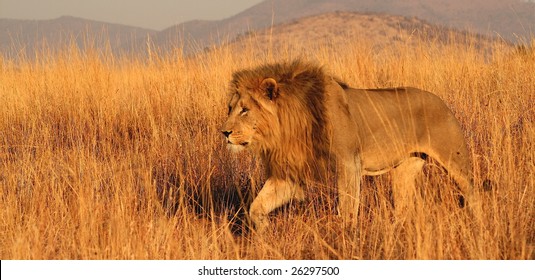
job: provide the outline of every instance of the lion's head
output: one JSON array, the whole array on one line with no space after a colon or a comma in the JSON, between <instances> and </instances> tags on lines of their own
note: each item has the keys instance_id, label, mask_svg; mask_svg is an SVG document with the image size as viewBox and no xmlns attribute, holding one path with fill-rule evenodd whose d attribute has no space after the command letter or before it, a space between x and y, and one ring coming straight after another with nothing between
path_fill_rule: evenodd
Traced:
<instances>
[{"instance_id":1,"label":"lion's head","mask_svg":"<svg viewBox=\"0 0 535 280\"><path fill-rule=\"evenodd\" d=\"M325 79L327 79L321 68L310 64L297 61L291 63L266 65L254 69L244 70L234 73L230 87L230 100L228 104L228 117L221 130L226 139L229 148L234 151L249 149L262 156L270 174L287 178L300 175L326 153L328 143L326 129L326 121L324 103Z\"/></svg>"},{"instance_id":2,"label":"lion's head","mask_svg":"<svg viewBox=\"0 0 535 280\"><path fill-rule=\"evenodd\" d=\"M275 104L272 102L278 90L276 81L271 78L266 78L253 88L246 87L234 78L231 88L231 98L228 105L228 116L227 120L223 126L222 131L226 138L228 147L233 151L240 151L246 148L259 149L265 141L266 137L273 133L269 124L270 120L277 118Z\"/></svg>"}]
</instances>

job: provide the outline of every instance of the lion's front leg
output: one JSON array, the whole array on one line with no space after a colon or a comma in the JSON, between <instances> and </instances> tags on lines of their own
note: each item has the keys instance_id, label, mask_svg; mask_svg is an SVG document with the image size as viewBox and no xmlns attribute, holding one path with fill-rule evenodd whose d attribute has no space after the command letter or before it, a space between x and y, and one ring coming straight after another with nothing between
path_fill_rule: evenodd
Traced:
<instances>
[{"instance_id":1,"label":"lion's front leg","mask_svg":"<svg viewBox=\"0 0 535 280\"><path fill-rule=\"evenodd\" d=\"M360 187L362 175L360 159L357 156L356 158L343 161L338 163L338 177L337 181L339 202L338 211L344 222L350 226L355 225L357 220L359 208L360 194Z\"/></svg>"},{"instance_id":2,"label":"lion's front leg","mask_svg":"<svg viewBox=\"0 0 535 280\"><path fill-rule=\"evenodd\" d=\"M289 181L269 178L265 183L262 189L251 205L250 210L250 217L258 233L265 230L269 224L267 216L270 212L294 199L301 201L304 200L305 196L304 191L301 186Z\"/></svg>"}]
</instances>

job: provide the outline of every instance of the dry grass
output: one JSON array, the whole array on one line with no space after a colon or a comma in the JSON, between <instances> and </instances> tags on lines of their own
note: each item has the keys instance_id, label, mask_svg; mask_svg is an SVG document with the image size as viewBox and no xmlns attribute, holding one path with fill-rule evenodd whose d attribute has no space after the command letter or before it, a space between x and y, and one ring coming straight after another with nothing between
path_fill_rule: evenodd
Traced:
<instances>
[{"instance_id":1,"label":"dry grass","mask_svg":"<svg viewBox=\"0 0 535 280\"><path fill-rule=\"evenodd\" d=\"M355 87L375 87L410 85L437 92L453 110L461 122L473 154L476 184L489 177L495 184L492 192L479 191L483 212L475 217L455 204L451 185L431 164L423 181L422 194L414 198L414 209L397 215L391 203L388 177L368 180L363 189L363 201L357 229L346 229L332 212L332 197L314 189L312 193L324 197L323 203L313 199L303 204L287 207L272 216L273 229L262 236L251 235L240 222L251 196L261 185L262 177L258 163L249 155L233 156L226 151L218 129L226 112L226 88L232 72L245 67L302 56L289 46L276 57L269 50L259 57L256 50L246 49L239 53L220 48L191 59L179 55L151 56L147 59L121 58L93 50L83 53L69 47L58 55L40 53L37 60L9 61L0 57L0 259L530 259L534 258L535 232L534 148L535 130L535 52L497 48L491 56L471 47L451 45L445 46L422 44L417 48L400 46L378 51L361 41L338 50L334 47L320 47L305 55Z\"/></svg>"}]
</instances>

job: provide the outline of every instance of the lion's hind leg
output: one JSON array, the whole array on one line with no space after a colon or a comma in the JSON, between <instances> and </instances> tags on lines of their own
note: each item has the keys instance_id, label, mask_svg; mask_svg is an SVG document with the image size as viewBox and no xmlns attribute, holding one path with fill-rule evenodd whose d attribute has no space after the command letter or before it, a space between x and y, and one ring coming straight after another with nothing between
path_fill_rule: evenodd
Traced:
<instances>
[{"instance_id":1,"label":"lion's hind leg","mask_svg":"<svg viewBox=\"0 0 535 280\"><path fill-rule=\"evenodd\" d=\"M454 181L460 192L459 201L459 206L463 208L466 203L476 203L473 196L474 192L473 181L473 177L471 169L471 163L467 148L464 143L460 143L458 148L452 152L449 150L443 150L441 146L426 151L430 157L438 162L448 175Z\"/></svg>"},{"instance_id":2,"label":"lion's hind leg","mask_svg":"<svg viewBox=\"0 0 535 280\"><path fill-rule=\"evenodd\" d=\"M395 210L396 215L404 214L415 210L416 199L418 195L418 192L416 184L418 177L422 172L422 169L425 163L425 160L419 157L410 157L404 161L391 171L392 184L392 188Z\"/></svg>"},{"instance_id":3,"label":"lion's hind leg","mask_svg":"<svg viewBox=\"0 0 535 280\"><path fill-rule=\"evenodd\" d=\"M270 212L294 199L300 201L305 200L305 194L302 187L290 181L278 179L273 179L269 178L265 183L262 189L252 203L250 209L249 214L257 232L261 232L265 231L269 224L268 217L267 217Z\"/></svg>"}]
</instances>

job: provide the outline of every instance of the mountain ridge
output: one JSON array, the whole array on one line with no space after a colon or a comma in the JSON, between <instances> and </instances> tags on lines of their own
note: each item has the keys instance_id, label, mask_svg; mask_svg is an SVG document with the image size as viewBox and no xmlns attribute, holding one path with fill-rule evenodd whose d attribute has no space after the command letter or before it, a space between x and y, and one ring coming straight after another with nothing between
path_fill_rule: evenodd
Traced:
<instances>
[{"instance_id":1,"label":"mountain ridge","mask_svg":"<svg viewBox=\"0 0 535 280\"><path fill-rule=\"evenodd\" d=\"M70 16L62 16L54 19L40 20L24 20L0 19L0 53L9 56L18 56L23 49L26 53L21 55L32 55L40 48L44 46L53 50L63 48L74 42L79 47L83 49L90 46L100 48L109 48L118 52L129 49L134 50L135 46L140 39L155 36L158 32L153 30L120 24L115 24L91 20Z\"/></svg>"},{"instance_id":2,"label":"mountain ridge","mask_svg":"<svg viewBox=\"0 0 535 280\"><path fill-rule=\"evenodd\" d=\"M266 0L235 15L221 20L193 20L166 28L159 31L155 30L65 16L50 20L20 20L0 19L0 52L11 55L21 52L21 48L31 54L45 41L52 47L59 46L74 37L77 44L82 47L89 41L97 47L109 47L116 52L142 52L146 50L148 38L155 47L163 50L178 46L182 48L186 54L201 50L210 45L216 45L233 40L240 35L310 16L342 11L351 12L395 15L418 18L435 25L458 30L466 30L515 42L526 43L535 33L535 4L518 0L476 0L467 2L462 0L443 1L439 0L407 0L403 1L381 0L295 0L291 1L279 0ZM94 37L88 38L87 33L91 33Z\"/></svg>"},{"instance_id":3,"label":"mountain ridge","mask_svg":"<svg viewBox=\"0 0 535 280\"><path fill-rule=\"evenodd\" d=\"M205 30L210 26L214 33L209 34L205 31L201 34L196 32L195 22L187 22L165 29L162 34L165 37L172 37L164 31L179 31L184 36L190 37L200 42L210 41L210 35L221 33L236 35L251 29L265 28L272 24L276 24L307 16L339 11L387 14L419 18L443 26L463 30L467 30L489 36L496 36L511 42L521 42L535 35L535 4L516 0L475 0L471 1L457 0L407 0L403 1L383 0L297 0L290 1L280 0L266 0L231 17L218 21L204 21L202 29Z\"/></svg>"}]
</instances>

